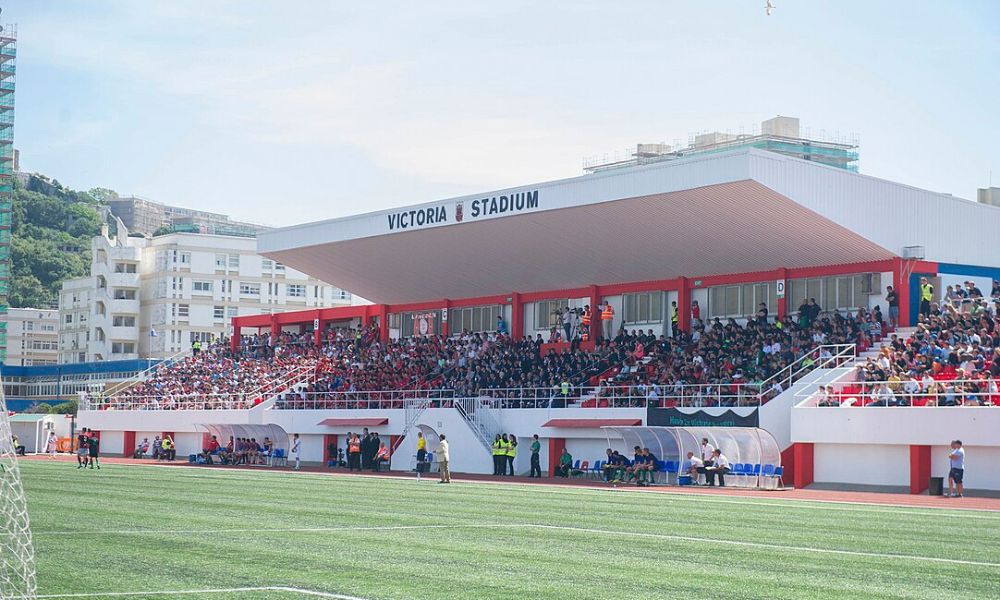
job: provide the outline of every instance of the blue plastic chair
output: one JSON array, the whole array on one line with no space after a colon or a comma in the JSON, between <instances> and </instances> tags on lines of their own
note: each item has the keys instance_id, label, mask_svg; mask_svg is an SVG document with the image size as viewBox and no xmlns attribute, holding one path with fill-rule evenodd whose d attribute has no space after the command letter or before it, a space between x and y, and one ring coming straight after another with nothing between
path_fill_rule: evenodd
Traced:
<instances>
[{"instance_id":1,"label":"blue plastic chair","mask_svg":"<svg viewBox=\"0 0 1000 600\"><path fill-rule=\"evenodd\" d=\"M761 474L765 477L772 477L775 472L775 465L768 464L764 466Z\"/></svg>"},{"instance_id":2,"label":"blue plastic chair","mask_svg":"<svg viewBox=\"0 0 1000 600\"><path fill-rule=\"evenodd\" d=\"M783 466L779 466L775 468L773 475L776 479L777 477L779 487L783 487L783 482L782 478L783 472Z\"/></svg>"}]
</instances>

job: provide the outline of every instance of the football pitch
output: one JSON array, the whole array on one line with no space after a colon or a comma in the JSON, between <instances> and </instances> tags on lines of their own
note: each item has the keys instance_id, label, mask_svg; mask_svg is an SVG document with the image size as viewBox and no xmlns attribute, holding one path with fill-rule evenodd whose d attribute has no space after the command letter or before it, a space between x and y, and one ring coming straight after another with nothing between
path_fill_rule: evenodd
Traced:
<instances>
[{"instance_id":1,"label":"football pitch","mask_svg":"<svg viewBox=\"0 0 1000 600\"><path fill-rule=\"evenodd\" d=\"M718 495L639 493L618 490L482 483L436 484L434 479L328 476L284 472L115 465L83 473L67 462L21 461L34 535L40 597L292 600L307 598L378 599L473 599L850 598L997 598L1000 594L1000 513L797 501L781 498L741 498Z\"/></svg>"}]
</instances>

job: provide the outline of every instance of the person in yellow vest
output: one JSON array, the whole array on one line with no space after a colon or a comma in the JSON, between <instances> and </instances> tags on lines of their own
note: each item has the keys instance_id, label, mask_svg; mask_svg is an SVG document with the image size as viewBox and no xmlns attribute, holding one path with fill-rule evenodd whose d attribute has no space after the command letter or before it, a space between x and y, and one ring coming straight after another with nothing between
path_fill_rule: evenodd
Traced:
<instances>
[{"instance_id":1,"label":"person in yellow vest","mask_svg":"<svg viewBox=\"0 0 1000 600\"><path fill-rule=\"evenodd\" d=\"M501 438L500 451L501 453L498 458L498 475L502 476L506 475L507 467L507 456L510 449L510 441L508 437L508 434L504 433Z\"/></svg>"},{"instance_id":2,"label":"person in yellow vest","mask_svg":"<svg viewBox=\"0 0 1000 600\"><path fill-rule=\"evenodd\" d=\"M919 312L921 316L929 317L931 312L931 303L933 299L934 289L933 285L931 285L926 277L921 277L920 282L920 297Z\"/></svg>"},{"instance_id":3,"label":"person in yellow vest","mask_svg":"<svg viewBox=\"0 0 1000 600\"><path fill-rule=\"evenodd\" d=\"M506 453L503 440L502 439L501 434L498 433L492 445L492 453L494 466L493 475L497 476L501 475L501 462L505 459Z\"/></svg>"},{"instance_id":4,"label":"person in yellow vest","mask_svg":"<svg viewBox=\"0 0 1000 600\"><path fill-rule=\"evenodd\" d=\"M677 303L676 301L671 301L671 329L672 335L677 335L679 326L679 313Z\"/></svg>"},{"instance_id":5,"label":"person in yellow vest","mask_svg":"<svg viewBox=\"0 0 1000 600\"><path fill-rule=\"evenodd\" d=\"M514 463L517 453L517 447L518 443L515 434L510 434L506 451L506 460L507 474L510 476L514 476Z\"/></svg>"},{"instance_id":6,"label":"person in yellow vest","mask_svg":"<svg viewBox=\"0 0 1000 600\"><path fill-rule=\"evenodd\" d=\"M609 340L613 339L613 328L614 310L610 303L606 301L601 312L602 332L604 340Z\"/></svg>"},{"instance_id":7,"label":"person in yellow vest","mask_svg":"<svg viewBox=\"0 0 1000 600\"><path fill-rule=\"evenodd\" d=\"M588 341L591 333L592 317L592 310L589 304L585 305L581 319L581 341Z\"/></svg>"},{"instance_id":8,"label":"person in yellow vest","mask_svg":"<svg viewBox=\"0 0 1000 600\"><path fill-rule=\"evenodd\" d=\"M196 356L200 353L201 349L201 344L200 340L196 339L195 339L192 344L191 349L192 347L192 353L195 357Z\"/></svg>"}]
</instances>

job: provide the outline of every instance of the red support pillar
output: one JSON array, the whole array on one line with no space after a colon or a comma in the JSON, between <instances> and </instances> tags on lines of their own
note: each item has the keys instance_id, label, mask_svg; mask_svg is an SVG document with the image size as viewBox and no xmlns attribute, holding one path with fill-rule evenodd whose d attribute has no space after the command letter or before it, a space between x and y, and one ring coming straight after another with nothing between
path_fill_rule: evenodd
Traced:
<instances>
[{"instance_id":1,"label":"red support pillar","mask_svg":"<svg viewBox=\"0 0 1000 600\"><path fill-rule=\"evenodd\" d=\"M777 321L782 319L787 316L788 312L787 304L788 286L788 270L783 268L778 270L777 280L783 281L784 292L777 300L777 307L774 307L775 311L775 320Z\"/></svg>"},{"instance_id":2,"label":"red support pillar","mask_svg":"<svg viewBox=\"0 0 1000 600\"><path fill-rule=\"evenodd\" d=\"M324 465L329 464L330 461L337 461L337 454L336 449L338 441L338 434L324 434L323 448L324 456ZM333 444L334 451L332 454L330 451L331 444Z\"/></svg>"},{"instance_id":3,"label":"red support pillar","mask_svg":"<svg viewBox=\"0 0 1000 600\"><path fill-rule=\"evenodd\" d=\"M281 331L281 326L278 321L277 315L272 314L270 318L270 331L273 336L278 336Z\"/></svg>"},{"instance_id":4,"label":"red support pillar","mask_svg":"<svg viewBox=\"0 0 1000 600\"><path fill-rule=\"evenodd\" d=\"M795 443L793 447L794 461L794 473L793 484L796 489L804 488L813 483L814 471L814 445L811 443Z\"/></svg>"},{"instance_id":5,"label":"red support pillar","mask_svg":"<svg viewBox=\"0 0 1000 600\"><path fill-rule=\"evenodd\" d=\"M565 438L548 438L549 447L548 470L549 477L555 476L555 471L556 467L559 463L562 454L566 446L566 442Z\"/></svg>"},{"instance_id":6,"label":"red support pillar","mask_svg":"<svg viewBox=\"0 0 1000 600\"><path fill-rule=\"evenodd\" d=\"M239 350L240 338L240 333L241 329L240 320L238 317L233 317L231 321L232 325L232 333L230 341L231 352L235 353Z\"/></svg>"},{"instance_id":7,"label":"red support pillar","mask_svg":"<svg viewBox=\"0 0 1000 600\"><path fill-rule=\"evenodd\" d=\"M589 302L591 313L591 325L590 340L596 343L602 335L602 326L600 318L601 311L597 309L601 300L599 287L592 284L589 288ZM554 469L554 465L549 467Z\"/></svg>"},{"instance_id":8,"label":"red support pillar","mask_svg":"<svg viewBox=\"0 0 1000 600\"><path fill-rule=\"evenodd\" d=\"M909 445L910 461L910 494L921 494L927 490L931 473L931 446L919 445Z\"/></svg>"},{"instance_id":9,"label":"red support pillar","mask_svg":"<svg viewBox=\"0 0 1000 600\"><path fill-rule=\"evenodd\" d=\"M133 453L137 446L136 441L136 431L125 431L123 434L123 443L122 456L125 458L131 458Z\"/></svg>"},{"instance_id":10,"label":"red support pillar","mask_svg":"<svg viewBox=\"0 0 1000 600\"><path fill-rule=\"evenodd\" d=\"M678 277L679 282L677 299L678 307L678 327L681 331L690 332L691 308L691 292L690 281L685 277ZM704 316L703 317L707 316L707 312Z\"/></svg>"},{"instance_id":11,"label":"red support pillar","mask_svg":"<svg viewBox=\"0 0 1000 600\"><path fill-rule=\"evenodd\" d=\"M379 334L379 338L382 343L387 343L389 340L389 314L387 305L383 304L378 304L376 310L376 315L378 318Z\"/></svg>"},{"instance_id":12,"label":"red support pillar","mask_svg":"<svg viewBox=\"0 0 1000 600\"><path fill-rule=\"evenodd\" d=\"M524 312L523 304L520 293L515 292L510 294L511 300L511 317L509 325L510 336L514 339L522 339L525 335L524 326L523 322Z\"/></svg>"},{"instance_id":13,"label":"red support pillar","mask_svg":"<svg viewBox=\"0 0 1000 600\"><path fill-rule=\"evenodd\" d=\"M449 334L449 327L447 317L448 311L449 313L451 307L451 303L449 299L444 299L442 309L441 328L441 335L447 337Z\"/></svg>"}]
</instances>

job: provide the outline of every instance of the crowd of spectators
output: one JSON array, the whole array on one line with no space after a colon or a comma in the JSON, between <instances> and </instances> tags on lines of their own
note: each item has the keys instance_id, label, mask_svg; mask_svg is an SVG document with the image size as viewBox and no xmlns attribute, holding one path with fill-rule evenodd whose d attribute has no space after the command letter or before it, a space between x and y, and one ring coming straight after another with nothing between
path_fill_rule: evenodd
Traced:
<instances>
[{"instance_id":1,"label":"crowd of spectators","mask_svg":"<svg viewBox=\"0 0 1000 600\"><path fill-rule=\"evenodd\" d=\"M317 337L315 333L243 336L235 353L225 338L197 350L188 358L158 368L146 381L114 397L115 408L197 409L204 408L246 409L272 396L278 396L276 408L400 408L408 391L421 390L438 402L457 397L491 396L512 407L549 406L579 401L587 405L662 405L733 406L770 398L790 382L777 376L802 356L807 363L825 358L815 349L822 344L855 344L864 349L880 338L883 326L881 312L862 310L852 314L825 313L810 299L796 317L770 318L765 304L742 324L734 319L694 320L690 331L669 336L621 328L614 339L601 339L587 349L576 340L568 348L546 349L542 337L516 339L500 331L380 341L377 328L356 329L328 327Z\"/></svg>"},{"instance_id":2,"label":"crowd of spectators","mask_svg":"<svg viewBox=\"0 0 1000 600\"><path fill-rule=\"evenodd\" d=\"M968 293L953 300L946 295L941 304L932 304L929 313L920 315L915 331L908 337L893 335L882 346L877 354L858 366L856 381L836 387L831 385L822 389L818 402L820 406L858 405L881 406L969 406L1000 405L997 382L1000 377L1000 342L998 338L996 305L1000 297L1000 286L994 282L991 299L984 298L972 282L967 282ZM956 290L949 286L949 294Z\"/></svg>"}]
</instances>

